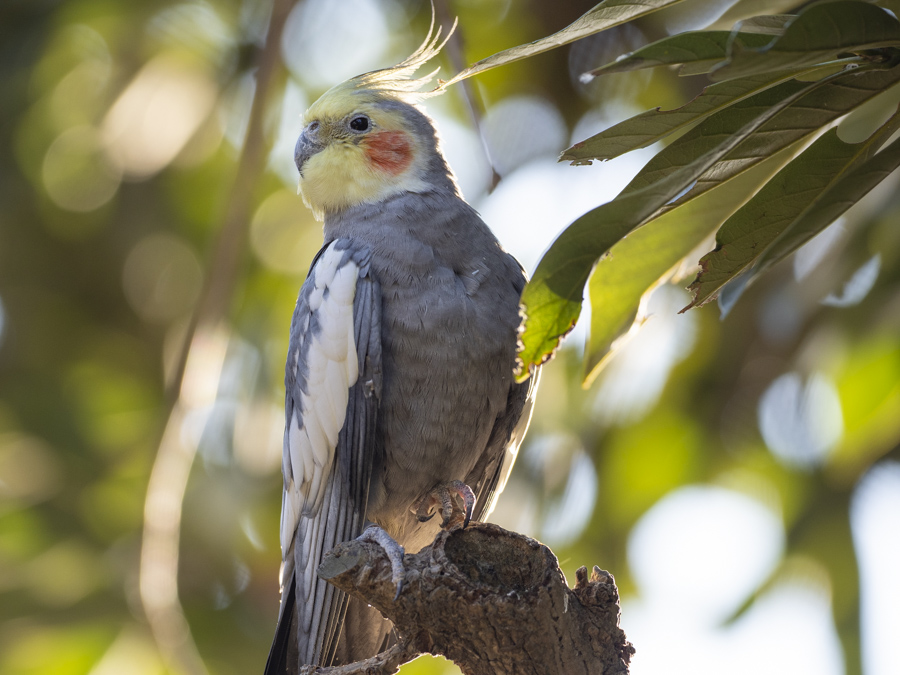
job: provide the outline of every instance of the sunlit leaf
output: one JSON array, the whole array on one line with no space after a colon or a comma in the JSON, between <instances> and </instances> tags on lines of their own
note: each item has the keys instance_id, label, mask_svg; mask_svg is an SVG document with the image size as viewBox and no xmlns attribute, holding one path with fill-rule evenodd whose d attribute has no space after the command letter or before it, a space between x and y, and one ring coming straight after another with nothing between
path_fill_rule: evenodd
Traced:
<instances>
[{"instance_id":1,"label":"sunlit leaf","mask_svg":"<svg viewBox=\"0 0 900 675\"><path fill-rule=\"evenodd\" d=\"M760 256L759 265L760 270L767 268L790 254L840 216L849 208L885 179L900 166L900 141L895 141L880 152L849 172L813 205L781 236Z\"/></svg>"},{"instance_id":2,"label":"sunlit leaf","mask_svg":"<svg viewBox=\"0 0 900 675\"><path fill-rule=\"evenodd\" d=\"M881 152L849 171L799 217L765 249L751 269L728 284L723 291L729 290L728 306L722 309L726 312L739 298L745 289L764 271L792 253L827 227L900 166L900 142L895 141Z\"/></svg>"},{"instance_id":3,"label":"sunlit leaf","mask_svg":"<svg viewBox=\"0 0 900 675\"><path fill-rule=\"evenodd\" d=\"M776 36L783 34L786 25L795 18L793 15L785 14L778 14L776 15L765 15L753 17L741 21L738 27L741 33L752 33Z\"/></svg>"},{"instance_id":4,"label":"sunlit leaf","mask_svg":"<svg viewBox=\"0 0 900 675\"><path fill-rule=\"evenodd\" d=\"M454 83L490 69L545 52L585 37L681 2L683 0L605 0L598 4L571 24L556 33L532 42L505 50L478 61L459 73L441 86L446 87Z\"/></svg>"},{"instance_id":5,"label":"sunlit leaf","mask_svg":"<svg viewBox=\"0 0 900 675\"><path fill-rule=\"evenodd\" d=\"M623 72L665 65L692 63L696 65L691 74L707 72L715 64L720 62L726 58L729 40L738 40L747 48L760 48L772 42L772 36L749 33L734 33L727 31L692 31L671 36L646 46L605 65L591 71L586 75L595 77L610 73Z\"/></svg>"},{"instance_id":6,"label":"sunlit leaf","mask_svg":"<svg viewBox=\"0 0 900 675\"><path fill-rule=\"evenodd\" d=\"M793 15L765 15L747 18L738 23L733 29L729 30L729 34L736 32L742 35L753 34L757 37L752 39L761 40L763 45L769 44L774 36L780 36L784 31L786 25L796 17ZM724 59L715 62L701 61L684 63L678 70L680 76L688 76L708 73L712 67ZM750 46L749 42L745 39L744 46ZM762 41L763 35L769 38Z\"/></svg>"},{"instance_id":7,"label":"sunlit leaf","mask_svg":"<svg viewBox=\"0 0 900 675\"><path fill-rule=\"evenodd\" d=\"M710 117L675 141L651 159L624 191L638 190L662 179L711 149L739 130L751 119L799 92L800 96L742 142L728 156L710 168L689 191L673 203L670 208L695 198L713 187L729 180L780 150L810 135L873 97L900 80L900 67L887 70L852 70L827 77L811 86L807 83L791 80L749 97Z\"/></svg>"},{"instance_id":8,"label":"sunlit leaf","mask_svg":"<svg viewBox=\"0 0 900 675\"><path fill-rule=\"evenodd\" d=\"M520 341L517 377L522 379L528 376L534 366L545 362L551 357L562 339L572 328L580 313L583 288L596 261L629 232L657 215L665 204L684 191L712 166L785 108L801 98L808 91L822 86L824 81L806 85L780 101L761 111L735 132L720 138L712 149L655 182L636 190L625 190L612 201L602 205L580 217L561 233L541 259L531 281L527 284L522 296L523 330Z\"/></svg>"},{"instance_id":9,"label":"sunlit leaf","mask_svg":"<svg viewBox=\"0 0 900 675\"><path fill-rule=\"evenodd\" d=\"M585 386L589 385L600 371L613 341L627 330L635 317L641 297L661 279L665 278L674 266L708 237L767 180L791 158L792 153L788 151L778 154L732 181L728 186L712 190L703 196L667 213L639 228L611 248L610 254L598 262L588 282L591 311L591 324L584 357Z\"/></svg>"},{"instance_id":10,"label":"sunlit leaf","mask_svg":"<svg viewBox=\"0 0 900 675\"><path fill-rule=\"evenodd\" d=\"M727 108L735 103L792 78L794 74L778 75L763 74L742 79L718 83L705 88L701 94L685 105L672 110L650 110L623 121L565 150L560 157L560 161L571 161L576 164L588 163L592 160L609 160L635 149L643 148L655 142Z\"/></svg>"},{"instance_id":11,"label":"sunlit leaf","mask_svg":"<svg viewBox=\"0 0 900 675\"><path fill-rule=\"evenodd\" d=\"M773 16L784 15L795 10L800 3L795 0L737 0L712 24L707 28L714 29L730 29L739 21L745 21L752 20L760 15L767 16ZM739 28L744 29L743 24Z\"/></svg>"},{"instance_id":12,"label":"sunlit leaf","mask_svg":"<svg viewBox=\"0 0 900 675\"><path fill-rule=\"evenodd\" d=\"M847 53L900 45L900 24L894 17L875 5L857 0L838 0L811 6L799 14L795 20L788 24L783 34L766 47L755 49L744 48L739 41L732 43L728 62L712 70L711 77L715 80L724 80L758 73L790 69L833 60Z\"/></svg>"},{"instance_id":13,"label":"sunlit leaf","mask_svg":"<svg viewBox=\"0 0 900 675\"><path fill-rule=\"evenodd\" d=\"M900 125L900 115L896 115L866 141L850 145L840 139L836 129L830 130L780 172L724 224L717 234L717 249L701 258L701 272L690 288L694 293L694 299L686 309L703 304L716 295L723 285L755 263L780 236L785 235L789 243L780 245L777 254L769 262L780 259L823 228L853 203L852 195L843 190L834 198L832 194L845 176L861 162L865 162ZM889 149L878 157L878 171L867 170L864 194L887 175L900 161L900 153ZM797 222L810 210L818 214L811 219L804 218L802 235L795 236L790 233ZM852 184L856 189L862 185L855 179ZM820 197L825 201L819 209Z\"/></svg>"}]
</instances>

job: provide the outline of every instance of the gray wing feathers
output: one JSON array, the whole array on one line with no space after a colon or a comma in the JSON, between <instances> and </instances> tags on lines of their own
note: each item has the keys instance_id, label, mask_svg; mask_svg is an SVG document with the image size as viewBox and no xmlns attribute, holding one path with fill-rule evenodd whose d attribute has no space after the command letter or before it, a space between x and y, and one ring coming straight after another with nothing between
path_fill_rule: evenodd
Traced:
<instances>
[{"instance_id":1,"label":"gray wing feathers","mask_svg":"<svg viewBox=\"0 0 900 675\"><path fill-rule=\"evenodd\" d=\"M339 456L342 460L339 465L344 473L343 478L350 487L351 497L356 504L366 505L375 451L375 433L378 408L382 387L381 320L381 291L378 282L372 277L367 265L361 266L354 303L354 334L359 356L358 369L360 376L356 384L351 388L348 405L346 422L340 433Z\"/></svg>"},{"instance_id":2,"label":"gray wing feathers","mask_svg":"<svg viewBox=\"0 0 900 675\"><path fill-rule=\"evenodd\" d=\"M315 282L332 274L336 280L345 268L355 272L351 327L356 363L344 372L359 373L347 392L346 409L330 462L320 479L317 464L314 479L322 482L310 487L308 470L306 484L300 483L296 447L291 455L289 432L285 432L285 504L282 517L289 520L283 527L282 607L275 640L265 675L296 673L300 664L328 665L333 657L347 604L347 596L316 576L324 552L361 534L366 522L366 506L375 448L375 426L381 390L381 294L379 285L370 272L367 254L350 249L346 239L327 244L317 256L299 298L292 325L286 380L286 430L296 414L303 428L313 416L334 417L333 394L324 407L317 397L334 382L317 385L310 361L316 358L316 340L324 340L313 331L329 319L317 323L316 310L328 314L328 290L323 294ZM331 345L319 345L324 354Z\"/></svg>"},{"instance_id":3,"label":"gray wing feathers","mask_svg":"<svg viewBox=\"0 0 900 675\"><path fill-rule=\"evenodd\" d=\"M493 509L497 498L504 488L521 444L529 425L540 375L540 368L536 368L527 382L512 385L504 411L497 419L491 433L487 451L482 455L483 461L478 463L472 473L469 484L475 487L476 505L473 515L474 520L482 520L488 517ZM527 279L525 271L515 258L508 256L511 262L521 273L511 278L516 293L521 294ZM486 463L496 462L495 466Z\"/></svg>"},{"instance_id":4,"label":"gray wing feathers","mask_svg":"<svg viewBox=\"0 0 900 675\"><path fill-rule=\"evenodd\" d=\"M339 543L359 536L365 526L365 512L375 448L375 425L381 389L380 290L378 282L371 276L365 256L353 255L359 267L353 311L355 344L357 348L359 380L350 388L345 420L339 434L335 460L326 488L321 509L314 517L301 519L294 550L295 569L297 576L296 597L300 621L297 631L300 663L326 665L331 663L337 644L348 600L345 594L317 577L316 570L324 554Z\"/></svg>"},{"instance_id":5,"label":"gray wing feathers","mask_svg":"<svg viewBox=\"0 0 900 675\"><path fill-rule=\"evenodd\" d=\"M475 486L476 505L472 519L480 521L488 517L494 507L497 498L504 488L522 441L529 425L540 373L539 368L535 370L526 382L512 386L505 411L496 421L488 445L489 450L482 455L485 460L495 459L496 467L477 465L473 472L482 482L472 482Z\"/></svg>"}]
</instances>

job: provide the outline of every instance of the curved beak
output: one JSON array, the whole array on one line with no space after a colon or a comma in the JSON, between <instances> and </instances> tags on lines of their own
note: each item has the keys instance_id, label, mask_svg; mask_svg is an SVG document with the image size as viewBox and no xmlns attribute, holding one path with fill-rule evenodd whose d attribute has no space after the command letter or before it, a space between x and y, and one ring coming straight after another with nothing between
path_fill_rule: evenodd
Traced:
<instances>
[{"instance_id":1,"label":"curved beak","mask_svg":"<svg viewBox=\"0 0 900 675\"><path fill-rule=\"evenodd\" d=\"M294 156L295 162L302 179L303 169L303 165L314 155L323 149L326 145L319 140L318 123L310 123L303 131L297 141Z\"/></svg>"}]
</instances>

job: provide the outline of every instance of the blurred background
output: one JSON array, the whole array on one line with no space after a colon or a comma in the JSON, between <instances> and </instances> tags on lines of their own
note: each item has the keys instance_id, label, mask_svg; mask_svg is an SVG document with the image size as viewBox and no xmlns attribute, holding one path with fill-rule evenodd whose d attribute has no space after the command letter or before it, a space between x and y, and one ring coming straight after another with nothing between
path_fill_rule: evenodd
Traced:
<instances>
[{"instance_id":1,"label":"blurred background","mask_svg":"<svg viewBox=\"0 0 900 675\"><path fill-rule=\"evenodd\" d=\"M355 74L396 63L415 49L427 31L431 8L418 0L195 0L4 0L0 6L0 496L0 674L128 675L261 673L277 618L284 360L290 319L299 286L321 241L321 230L298 198L292 152L303 110L329 87ZM595 564L614 573L622 594L622 626L635 646L634 675L717 673L900 674L900 198L891 179L743 296L725 320L715 306L676 314L688 301L689 268L643 300L641 331L632 331L590 389L581 389L581 326L545 370L531 430L493 520L551 545L571 582L576 567ZM654 147L594 167L558 165L555 157L568 145L648 107L676 107L699 93L706 81L659 70L608 76L583 85L577 75L665 34L712 23L731 2L688 0L677 8L480 76L428 103L465 196L529 270L558 231L581 213L612 198L653 154ZM439 22L461 22L441 61L443 78L480 57L558 31L593 5L581 0L436 0ZM402 670L406 675L459 672L441 659L422 658Z\"/></svg>"}]
</instances>

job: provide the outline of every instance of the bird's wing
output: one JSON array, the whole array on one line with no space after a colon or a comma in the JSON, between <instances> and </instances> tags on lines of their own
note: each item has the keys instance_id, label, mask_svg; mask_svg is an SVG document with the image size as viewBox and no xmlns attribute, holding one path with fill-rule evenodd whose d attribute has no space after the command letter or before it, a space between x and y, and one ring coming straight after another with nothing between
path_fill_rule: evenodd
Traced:
<instances>
[{"instance_id":1,"label":"bird's wing","mask_svg":"<svg viewBox=\"0 0 900 675\"><path fill-rule=\"evenodd\" d=\"M482 521L488 517L495 506L497 498L505 487L529 424L539 380L540 368L536 368L527 381L512 386L504 413L496 420L490 439L485 457L499 457L499 461L494 465L488 464L480 475L481 479L475 483L476 506L473 515L474 520Z\"/></svg>"},{"instance_id":2,"label":"bird's wing","mask_svg":"<svg viewBox=\"0 0 900 675\"><path fill-rule=\"evenodd\" d=\"M540 376L540 367L534 369L528 380L522 383L515 383L511 386L505 408L495 421L486 451L478 464L473 471L474 479L471 484L476 495L476 504L473 514L475 520L484 520L489 516L495 505L497 498L505 487L530 421ZM511 269L518 269L518 274L512 276L511 280L517 293L521 295L527 280L526 271L516 259L509 255Z\"/></svg>"},{"instance_id":3,"label":"bird's wing","mask_svg":"<svg viewBox=\"0 0 900 675\"><path fill-rule=\"evenodd\" d=\"M300 293L292 322L286 372L286 419L283 461L284 487L281 524L282 570L282 607L265 675L295 673L298 664L328 664L338 640L347 597L315 574L323 554L341 542L357 537L364 527L371 471L375 450L375 424L381 390L380 286L370 273L367 253L353 249L348 241L339 239L326 245L316 257Z\"/></svg>"}]
</instances>

